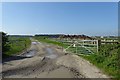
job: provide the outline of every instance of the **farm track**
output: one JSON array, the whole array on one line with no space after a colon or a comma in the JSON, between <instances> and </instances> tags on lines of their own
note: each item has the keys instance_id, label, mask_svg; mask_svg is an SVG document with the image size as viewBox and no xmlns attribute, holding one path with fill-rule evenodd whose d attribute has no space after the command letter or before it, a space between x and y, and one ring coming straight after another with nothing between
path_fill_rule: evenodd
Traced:
<instances>
[{"instance_id":1,"label":"farm track","mask_svg":"<svg viewBox=\"0 0 120 80\"><path fill-rule=\"evenodd\" d=\"M63 52L62 48L52 45L50 45L43 43L38 42L37 40L31 39L32 41L31 48L26 51L28 52L25 52L19 55L15 56L12 57L8 59L3 61L2 73L4 78L110 78L104 74L97 68L91 64L87 61L80 57L76 55L71 54L67 54Z\"/></svg>"}]
</instances>

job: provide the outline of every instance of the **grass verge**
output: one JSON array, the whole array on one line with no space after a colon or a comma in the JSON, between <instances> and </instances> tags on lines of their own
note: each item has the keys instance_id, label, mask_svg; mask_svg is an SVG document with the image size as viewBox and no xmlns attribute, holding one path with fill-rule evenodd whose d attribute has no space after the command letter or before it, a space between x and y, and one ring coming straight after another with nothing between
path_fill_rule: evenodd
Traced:
<instances>
[{"instance_id":1,"label":"grass verge","mask_svg":"<svg viewBox=\"0 0 120 80\"><path fill-rule=\"evenodd\" d=\"M31 40L29 38L23 37L9 37L9 51L5 52L3 55L3 59L13 55L19 54L18 53L23 51L28 48L31 44Z\"/></svg>"},{"instance_id":2,"label":"grass verge","mask_svg":"<svg viewBox=\"0 0 120 80\"><path fill-rule=\"evenodd\" d=\"M117 48L116 45L110 44L106 44L108 45L102 45L101 49L100 49L99 53L96 53L88 56L82 55L78 55L86 59L99 68L104 72L102 73L104 73L110 76L116 80L120 80L120 76L119 72L120 68L119 70L119 66L118 62L119 64L118 59L118 53L119 45Z\"/></svg>"},{"instance_id":3,"label":"grass verge","mask_svg":"<svg viewBox=\"0 0 120 80\"><path fill-rule=\"evenodd\" d=\"M62 47L66 48L68 45L64 44L64 43L52 40L49 38L40 37L36 37L34 38L41 42L52 44Z\"/></svg>"}]
</instances>

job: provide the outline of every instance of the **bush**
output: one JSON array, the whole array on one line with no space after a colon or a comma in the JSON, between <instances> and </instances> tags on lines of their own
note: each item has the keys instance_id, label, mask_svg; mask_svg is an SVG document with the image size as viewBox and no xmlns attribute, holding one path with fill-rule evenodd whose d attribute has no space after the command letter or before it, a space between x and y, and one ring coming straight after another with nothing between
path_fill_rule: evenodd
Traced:
<instances>
[{"instance_id":1,"label":"bush","mask_svg":"<svg viewBox=\"0 0 120 80\"><path fill-rule=\"evenodd\" d=\"M9 51L10 45L9 47L8 35L5 34L7 33L1 32L0 34L2 34L2 54L3 54L8 51Z\"/></svg>"}]
</instances>

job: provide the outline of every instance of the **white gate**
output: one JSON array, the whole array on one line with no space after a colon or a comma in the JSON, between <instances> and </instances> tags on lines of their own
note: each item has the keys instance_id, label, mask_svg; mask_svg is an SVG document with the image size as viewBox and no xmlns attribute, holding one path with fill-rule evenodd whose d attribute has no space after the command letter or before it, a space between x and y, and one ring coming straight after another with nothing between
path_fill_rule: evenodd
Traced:
<instances>
[{"instance_id":1,"label":"white gate","mask_svg":"<svg viewBox=\"0 0 120 80\"><path fill-rule=\"evenodd\" d=\"M72 47L75 48L75 53L78 53L80 49L79 48L81 47L88 51L88 52L93 53L98 52L98 47L99 49L98 45L99 46L98 40L66 40L62 42L65 43L71 44L66 48L65 47L64 52L68 52L66 51L68 50ZM92 47L90 47L90 46L94 46ZM94 47L93 51L92 49ZM84 53L84 52L83 51L83 53Z\"/></svg>"}]
</instances>

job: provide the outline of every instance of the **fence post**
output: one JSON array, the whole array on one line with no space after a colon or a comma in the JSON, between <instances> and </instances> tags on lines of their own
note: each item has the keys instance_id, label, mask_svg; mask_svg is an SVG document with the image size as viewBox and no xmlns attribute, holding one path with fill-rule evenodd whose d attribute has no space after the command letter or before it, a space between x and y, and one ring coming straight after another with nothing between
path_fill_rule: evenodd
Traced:
<instances>
[{"instance_id":1,"label":"fence post","mask_svg":"<svg viewBox=\"0 0 120 80\"><path fill-rule=\"evenodd\" d=\"M77 53L77 43L76 45L76 55Z\"/></svg>"},{"instance_id":2,"label":"fence post","mask_svg":"<svg viewBox=\"0 0 120 80\"><path fill-rule=\"evenodd\" d=\"M101 40L97 40L97 52L101 51L100 50Z\"/></svg>"},{"instance_id":3,"label":"fence post","mask_svg":"<svg viewBox=\"0 0 120 80\"><path fill-rule=\"evenodd\" d=\"M27 48L26 39L25 42L25 51L27 54Z\"/></svg>"}]
</instances>

